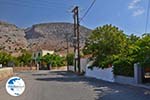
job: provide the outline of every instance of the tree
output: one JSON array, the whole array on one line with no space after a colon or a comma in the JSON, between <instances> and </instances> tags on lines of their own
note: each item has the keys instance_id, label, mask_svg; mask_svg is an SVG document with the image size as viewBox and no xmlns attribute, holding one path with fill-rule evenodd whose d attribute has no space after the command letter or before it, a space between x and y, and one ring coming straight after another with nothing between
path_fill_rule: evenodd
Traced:
<instances>
[{"instance_id":1,"label":"tree","mask_svg":"<svg viewBox=\"0 0 150 100\"><path fill-rule=\"evenodd\" d=\"M125 35L123 31L119 30L120 29L116 27L111 25L104 25L104 26L96 28L92 33L87 39L83 51L84 54L92 54L93 57L91 58L94 58L94 62L93 66L105 68L105 67L109 67L109 65L114 65L114 71L113 69L114 74L118 75L133 76L134 74L134 64L138 62L139 62L145 67L150 67L150 34L143 34L142 37L137 37L137 36L133 34L129 35Z\"/></svg>"},{"instance_id":2,"label":"tree","mask_svg":"<svg viewBox=\"0 0 150 100\"><path fill-rule=\"evenodd\" d=\"M149 64L150 66L150 34L144 34L141 38L136 36L132 34L129 37L128 35L128 40L127 44L128 42L127 50L125 54L127 56L123 57L118 57L120 58L116 61L114 61L114 73L118 75L133 76L134 74L134 67L133 69L134 63L140 62L138 63L141 63L143 67L150 67ZM126 67L121 67L121 66L125 66Z\"/></svg>"},{"instance_id":3,"label":"tree","mask_svg":"<svg viewBox=\"0 0 150 100\"><path fill-rule=\"evenodd\" d=\"M20 64L23 64L23 66L28 65L31 63L32 58L32 54L30 52L26 51L24 51L21 56L18 57L17 59L18 59Z\"/></svg>"},{"instance_id":4,"label":"tree","mask_svg":"<svg viewBox=\"0 0 150 100\"><path fill-rule=\"evenodd\" d=\"M143 66L149 66L150 62L150 34L143 34L142 38L137 41L137 44L140 48L138 55L138 59L139 57L138 62L139 62L143 64Z\"/></svg>"},{"instance_id":5,"label":"tree","mask_svg":"<svg viewBox=\"0 0 150 100\"><path fill-rule=\"evenodd\" d=\"M42 57L42 61L44 61L47 65L51 64L52 67L58 67L66 65L65 64L65 58L60 56L56 54L48 54Z\"/></svg>"},{"instance_id":6,"label":"tree","mask_svg":"<svg viewBox=\"0 0 150 100\"><path fill-rule=\"evenodd\" d=\"M74 53L70 53L67 55L67 59L68 65L73 65L74 55Z\"/></svg>"},{"instance_id":7,"label":"tree","mask_svg":"<svg viewBox=\"0 0 150 100\"><path fill-rule=\"evenodd\" d=\"M0 52L0 63L5 66L7 66L8 62L12 60L12 56L9 54L5 52Z\"/></svg>"},{"instance_id":8,"label":"tree","mask_svg":"<svg viewBox=\"0 0 150 100\"><path fill-rule=\"evenodd\" d=\"M125 48L127 44L126 44L127 39L125 34L124 34L122 30L119 30L119 28L111 25L104 25L104 26L96 28L88 38L86 41L85 45L84 50L83 49L84 54L92 54L95 59L94 66L107 67L112 64L116 56L116 55L120 55L121 53L125 52L124 48Z\"/></svg>"}]
</instances>

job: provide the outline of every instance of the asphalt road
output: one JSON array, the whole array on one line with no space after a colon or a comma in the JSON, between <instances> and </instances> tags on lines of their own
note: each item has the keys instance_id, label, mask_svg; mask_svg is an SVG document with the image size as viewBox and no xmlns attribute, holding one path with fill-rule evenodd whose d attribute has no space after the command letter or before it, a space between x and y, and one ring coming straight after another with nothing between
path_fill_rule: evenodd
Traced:
<instances>
[{"instance_id":1,"label":"asphalt road","mask_svg":"<svg viewBox=\"0 0 150 100\"><path fill-rule=\"evenodd\" d=\"M72 73L65 72L61 71L56 72L56 71L40 71L36 72L22 72L19 73L15 76L19 76L24 79L26 85L26 89L24 93L21 96L17 97L13 97L8 94L5 89L5 84L7 80L1 81L0 84L0 100L150 100L150 90L142 88L132 86L128 85L124 85L115 83L111 83L91 78L87 78L82 76L78 76Z\"/></svg>"}]
</instances>

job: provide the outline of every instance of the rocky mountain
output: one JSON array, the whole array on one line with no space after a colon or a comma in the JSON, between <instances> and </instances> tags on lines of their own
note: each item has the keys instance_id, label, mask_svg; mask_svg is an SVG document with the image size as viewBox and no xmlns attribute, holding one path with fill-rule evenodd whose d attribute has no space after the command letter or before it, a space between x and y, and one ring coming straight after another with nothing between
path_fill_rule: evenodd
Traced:
<instances>
[{"instance_id":1,"label":"rocky mountain","mask_svg":"<svg viewBox=\"0 0 150 100\"><path fill-rule=\"evenodd\" d=\"M66 52L66 41L68 38L69 44L70 51L71 50L73 50L73 43L74 25L70 23L45 23L41 24L37 24L32 26L33 27L28 28L25 30L26 36L25 36L28 41L29 45L28 48L31 48L32 50L43 49L54 50L60 52L64 52L62 51ZM90 34L91 30L82 26L80 26L80 37L81 49L84 46L85 38Z\"/></svg>"},{"instance_id":2,"label":"rocky mountain","mask_svg":"<svg viewBox=\"0 0 150 100\"><path fill-rule=\"evenodd\" d=\"M66 42L68 38L69 48L69 50L73 50L73 43L74 25L70 23L46 23L33 25L33 26L26 29L22 29L13 24L5 23L7 22L0 21L0 50L8 52L14 55L16 55L20 53L22 49L26 49L34 51L41 49L50 50L58 51L56 52L62 53L66 52L67 42ZM85 38L90 34L91 30L82 26L80 26L80 44L81 48L84 46Z\"/></svg>"},{"instance_id":3,"label":"rocky mountain","mask_svg":"<svg viewBox=\"0 0 150 100\"><path fill-rule=\"evenodd\" d=\"M23 49L27 49L26 48L28 44L27 43L26 37L25 39L25 34L24 30L19 28L16 26L12 24L7 23L2 21L0 21L0 50L8 52L13 54L17 53L15 54L21 53L19 52Z\"/></svg>"}]
</instances>

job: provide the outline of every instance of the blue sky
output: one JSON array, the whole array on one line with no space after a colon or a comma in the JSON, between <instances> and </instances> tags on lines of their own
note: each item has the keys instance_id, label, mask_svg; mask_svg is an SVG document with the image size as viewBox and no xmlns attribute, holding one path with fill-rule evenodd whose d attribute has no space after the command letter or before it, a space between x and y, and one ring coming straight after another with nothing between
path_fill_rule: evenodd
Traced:
<instances>
[{"instance_id":1,"label":"blue sky","mask_svg":"<svg viewBox=\"0 0 150 100\"><path fill-rule=\"evenodd\" d=\"M71 10L72 9L74 5L78 5L80 8L80 16L81 18L93 0L0 0L0 20L9 22L17 25L18 26L23 28L32 26L34 24L48 22L73 22L73 20ZM117 26L121 29L125 31L125 33L129 34L133 33L139 35L144 34L146 17L147 12L148 0L97 0L94 5L90 11L80 24L83 25L91 29L107 24L112 24ZM150 32L150 22L149 20L148 28L148 32Z\"/></svg>"}]
</instances>

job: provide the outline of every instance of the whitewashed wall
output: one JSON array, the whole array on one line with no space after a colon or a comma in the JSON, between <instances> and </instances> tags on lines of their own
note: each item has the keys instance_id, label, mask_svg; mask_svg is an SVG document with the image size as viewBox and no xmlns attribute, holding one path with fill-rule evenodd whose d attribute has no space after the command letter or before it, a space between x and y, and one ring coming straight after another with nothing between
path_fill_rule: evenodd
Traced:
<instances>
[{"instance_id":1,"label":"whitewashed wall","mask_svg":"<svg viewBox=\"0 0 150 100\"><path fill-rule=\"evenodd\" d=\"M113 68L102 69L97 67L94 67L93 70L92 70L88 68L86 68L86 71L85 76L89 77L93 77L94 78L103 80L111 82L114 82L115 81L113 71L112 73L113 69Z\"/></svg>"},{"instance_id":2,"label":"whitewashed wall","mask_svg":"<svg viewBox=\"0 0 150 100\"><path fill-rule=\"evenodd\" d=\"M98 79L104 80L105 81L114 82L126 84L133 84L137 83L135 81L135 77L131 77L119 76L115 76L113 73L113 67L109 68L102 69L97 67L93 67L93 70L89 69L88 66L92 66L93 61L89 61L89 63L87 59L81 59L81 71L84 71L85 72L85 76L88 77L92 77ZM74 72L74 66L69 66L69 70ZM136 72L138 76L140 74L138 73L137 72L137 68L134 68L135 73L134 71L135 74ZM78 72L78 67L77 70Z\"/></svg>"},{"instance_id":3,"label":"whitewashed wall","mask_svg":"<svg viewBox=\"0 0 150 100\"><path fill-rule=\"evenodd\" d=\"M69 66L69 71L73 71L74 73L74 66Z\"/></svg>"},{"instance_id":4,"label":"whitewashed wall","mask_svg":"<svg viewBox=\"0 0 150 100\"><path fill-rule=\"evenodd\" d=\"M80 62L80 66L81 72L85 71L84 72L86 71L86 67L88 62L88 59L84 58L81 58ZM74 72L74 66L69 66L69 70ZM78 67L76 68L77 70L78 72Z\"/></svg>"},{"instance_id":5,"label":"whitewashed wall","mask_svg":"<svg viewBox=\"0 0 150 100\"><path fill-rule=\"evenodd\" d=\"M80 63L81 71L83 72L84 71L85 72L86 71L86 67L88 63L88 59L86 58L81 58Z\"/></svg>"}]
</instances>

